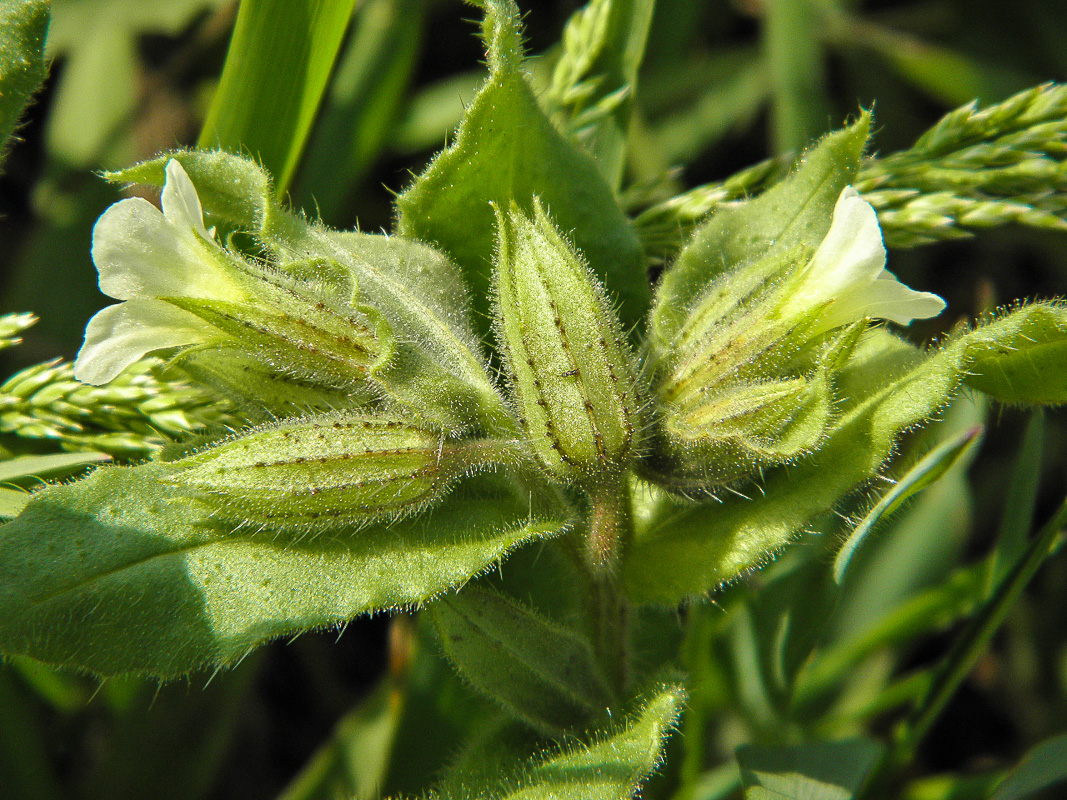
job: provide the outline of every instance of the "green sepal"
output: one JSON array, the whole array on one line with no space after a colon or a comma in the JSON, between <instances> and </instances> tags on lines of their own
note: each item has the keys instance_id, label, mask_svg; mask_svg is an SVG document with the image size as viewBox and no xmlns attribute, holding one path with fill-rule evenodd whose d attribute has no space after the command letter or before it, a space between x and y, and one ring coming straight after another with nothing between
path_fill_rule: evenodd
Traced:
<instances>
[{"instance_id":1,"label":"green sepal","mask_svg":"<svg viewBox=\"0 0 1067 800\"><path fill-rule=\"evenodd\" d=\"M299 377L284 365L279 370L237 342L229 344L216 344L209 347L193 347L176 354L170 362L196 382L234 400L255 418L261 416L276 417L309 412L364 407L381 399L380 392L370 383L351 383L342 387L332 387L316 381Z\"/></svg>"},{"instance_id":2,"label":"green sepal","mask_svg":"<svg viewBox=\"0 0 1067 800\"><path fill-rule=\"evenodd\" d=\"M653 503L654 510L644 517L623 567L626 590L634 601L674 604L689 596L702 594L769 560L812 518L833 508L846 494L877 474L893 451L899 433L931 419L972 373L986 374L990 364L1003 357L1008 345L1022 348L1031 326L1058 331L1064 312L1059 305L1028 305L978 328L951 336L937 351L923 352L880 328L867 330L837 378L841 406L818 450L783 469L773 471L748 493L752 499L731 497L713 507L673 500L664 494ZM1041 395L1054 402L1063 401L1052 386Z\"/></svg>"},{"instance_id":3,"label":"green sepal","mask_svg":"<svg viewBox=\"0 0 1067 800\"><path fill-rule=\"evenodd\" d=\"M133 468L102 468L84 481L42 489L18 518L0 528L0 651L25 654L42 661L108 675L132 672L168 677L233 663L270 638L341 624L357 614L417 605L482 571L518 543L556 534L565 526L528 493L489 475L462 482L435 510L431 527L420 519L363 527L356 535L344 529L314 537L297 538L223 525L193 493L161 482L171 468L167 463Z\"/></svg>"},{"instance_id":4,"label":"green sepal","mask_svg":"<svg viewBox=\"0 0 1067 800\"><path fill-rule=\"evenodd\" d=\"M787 463L814 451L822 444L833 417L836 396L834 374L847 360L867 325L861 320L823 342L813 369L807 369L811 354L795 354L792 365L786 354L780 353L779 377L763 377L758 369L691 394L683 402L665 403L661 409L660 436L642 464L644 473L672 491L696 494L775 466Z\"/></svg>"},{"instance_id":5,"label":"green sepal","mask_svg":"<svg viewBox=\"0 0 1067 800\"><path fill-rule=\"evenodd\" d=\"M503 594L487 588L468 586L456 595L447 595L431 608L445 654L471 684L510 713L548 735L555 735L581 727L607 711L614 701L589 642L575 632L552 622Z\"/></svg>"},{"instance_id":6,"label":"green sepal","mask_svg":"<svg viewBox=\"0 0 1067 800\"><path fill-rule=\"evenodd\" d=\"M119 172L107 173L109 180L164 184L166 163L172 158L179 161L194 183L208 218L252 234L271 257L278 272L297 271L295 278L307 280L313 264L330 265L318 282L331 285L338 268L347 273L354 291L358 287L360 302L376 309L396 333L396 355L375 372L386 393L412 410L455 432L477 428L499 432L515 429L503 400L487 372L479 342L472 329L463 275L448 257L425 245L404 238L333 230L282 208L273 197L270 176L251 159L218 151L176 151Z\"/></svg>"},{"instance_id":7,"label":"green sepal","mask_svg":"<svg viewBox=\"0 0 1067 800\"><path fill-rule=\"evenodd\" d=\"M506 458L504 450L487 441L448 441L432 427L397 416L336 413L270 423L176 461L163 481L194 491L217 510L217 517L237 525L319 534L347 527L359 527L378 521L383 523L414 514L438 500L458 479Z\"/></svg>"},{"instance_id":8,"label":"green sepal","mask_svg":"<svg viewBox=\"0 0 1067 800\"><path fill-rule=\"evenodd\" d=\"M772 246L780 253L787 253L797 248L807 248L813 253L828 232L835 205L843 189L855 179L869 132L870 115L865 111L851 126L826 136L805 154L792 174L754 199L718 210L703 226L697 229L675 262L665 272L655 293L650 323L650 343L653 359L661 358L686 324L697 301L714 279L728 271L746 270L765 256Z\"/></svg>"},{"instance_id":9,"label":"green sepal","mask_svg":"<svg viewBox=\"0 0 1067 800\"><path fill-rule=\"evenodd\" d=\"M631 355L605 296L575 250L564 240L535 197L532 220L514 205L507 214L499 213L498 246L494 279L496 293L495 318L527 441L546 471L564 481L596 480L621 471L632 457L642 426Z\"/></svg>"},{"instance_id":10,"label":"green sepal","mask_svg":"<svg viewBox=\"0 0 1067 800\"><path fill-rule=\"evenodd\" d=\"M477 319L488 319L489 282L487 268L494 251L495 222L492 205L506 210L514 202L529 215L537 195L620 304L623 324L628 330L645 316L650 295L640 242L592 157L557 131L540 107L521 70L522 53L519 13L513 0L485 0L483 30L488 50L489 78L466 111L452 146L440 153L418 179L397 199L398 229L402 235L437 245L458 263L473 292Z\"/></svg>"},{"instance_id":11,"label":"green sepal","mask_svg":"<svg viewBox=\"0 0 1067 800\"><path fill-rule=\"evenodd\" d=\"M368 379L373 369L391 358L394 352L394 339L390 327L372 307L341 310L316 310L310 301L293 315L279 305L262 303L252 304L188 297L163 297L167 302L204 320L224 334L223 344L240 349L264 362L278 372L312 384L320 384L329 388L358 390ZM202 347L205 357L215 345Z\"/></svg>"},{"instance_id":12,"label":"green sepal","mask_svg":"<svg viewBox=\"0 0 1067 800\"><path fill-rule=\"evenodd\" d=\"M573 744L557 752L547 752L523 764L503 765L486 785L443 785L434 800L465 800L476 797L486 800L630 800L637 795L642 784L662 762L665 742L676 725L686 698L685 690L680 685L664 685L650 692L631 716L617 728L592 732L589 743Z\"/></svg>"}]
</instances>

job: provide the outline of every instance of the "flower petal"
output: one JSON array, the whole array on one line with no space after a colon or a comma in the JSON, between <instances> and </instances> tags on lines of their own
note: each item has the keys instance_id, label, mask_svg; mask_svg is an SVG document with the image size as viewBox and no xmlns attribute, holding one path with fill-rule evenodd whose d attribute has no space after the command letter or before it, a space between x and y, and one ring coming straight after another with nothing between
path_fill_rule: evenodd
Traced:
<instances>
[{"instance_id":1,"label":"flower petal","mask_svg":"<svg viewBox=\"0 0 1067 800\"><path fill-rule=\"evenodd\" d=\"M202 207L194 185L182 166L177 160L171 158L166 167L166 180L161 196L161 205L164 215L172 224L183 227L190 227L206 240L213 242L213 235L204 227Z\"/></svg>"},{"instance_id":2,"label":"flower petal","mask_svg":"<svg viewBox=\"0 0 1067 800\"><path fill-rule=\"evenodd\" d=\"M889 320L901 325L908 325L912 320L931 318L940 314L946 306L945 301L936 294L914 290L902 283L891 273L884 271L877 280L865 285L856 285L837 298L828 308L819 321L819 327L824 331L843 325L864 317Z\"/></svg>"},{"instance_id":3,"label":"flower petal","mask_svg":"<svg viewBox=\"0 0 1067 800\"><path fill-rule=\"evenodd\" d=\"M149 202L141 198L130 198L114 204L98 219L93 231L92 256L98 271L101 291L116 299L125 300L135 297L170 296L214 297L230 294L243 294L224 268L225 253L211 246L188 225L173 223Z\"/></svg>"},{"instance_id":4,"label":"flower petal","mask_svg":"<svg viewBox=\"0 0 1067 800\"><path fill-rule=\"evenodd\" d=\"M824 301L839 295L853 285L874 281L884 268L886 256L876 212L870 204L861 198L853 187L848 186L842 192L835 206L830 229L816 251L807 269L804 290Z\"/></svg>"},{"instance_id":5,"label":"flower petal","mask_svg":"<svg viewBox=\"0 0 1067 800\"><path fill-rule=\"evenodd\" d=\"M165 348L200 343L212 338L212 328L196 317L161 300L149 299L135 299L105 308L96 314L87 325L84 343L74 363L74 376L85 383L100 385L110 382L124 369L150 352Z\"/></svg>"}]
</instances>

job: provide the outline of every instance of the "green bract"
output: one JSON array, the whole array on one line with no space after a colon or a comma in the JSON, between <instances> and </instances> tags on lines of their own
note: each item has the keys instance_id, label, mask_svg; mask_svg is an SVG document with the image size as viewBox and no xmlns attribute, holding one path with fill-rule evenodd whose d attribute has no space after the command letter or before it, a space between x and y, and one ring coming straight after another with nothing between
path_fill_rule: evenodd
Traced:
<instances>
[{"instance_id":1,"label":"green bract","mask_svg":"<svg viewBox=\"0 0 1067 800\"><path fill-rule=\"evenodd\" d=\"M334 230L284 205L265 167L233 152L178 149L107 177L161 187L160 208L138 197L113 204L96 222L91 249L102 292L118 301L92 317L76 362L27 369L0 387L0 434L55 440L80 453L12 459L3 477L0 542L0 651L107 676L131 672L166 678L232 665L267 640L345 623L356 615L432 606L417 634L398 625L391 673L369 704L346 724L430 739L411 717L447 701L449 667L469 686L479 719L462 751L443 733L440 798L630 798L659 763L685 697L676 668L723 673L719 688L694 693L695 715L734 693L756 707L743 721L779 742L817 727L804 714L831 704L824 683L851 655L818 667L805 691L805 669L842 584L863 568L851 555L904 500L957 468L981 431L981 419L927 457L902 436L944 412L963 387L1008 405L1067 403L1067 309L1061 302L1033 302L992 313L923 349L900 330L946 310L940 296L908 287L888 271L883 229L891 205L884 192L921 172L923 151L946 159L974 138L926 137L912 156L873 167L867 159L870 114L812 144L785 177L768 187L772 167L757 168L684 213L685 195L639 214L647 251L626 212L627 143L642 132L633 93L652 16L652 2L595 0L574 18L547 88L526 74L519 9L512 0L482 0L489 76L467 107L453 142L396 198L396 235ZM777 558L802 530L820 526L852 493L893 472L906 476L866 513L849 545L836 529L816 555L789 554L769 575L762 594L743 586L723 598L726 613L745 606L729 640L733 670L709 664L718 627L694 602ZM807 751L805 763L855 753L863 769L801 771L786 781L794 748L751 748L740 755L749 793L827 784L852 796L883 749L856 738L850 744ZM1030 541L1023 530L1006 537L966 659L1052 545L1055 525ZM331 62L323 50L300 93L298 134L266 137L288 187ZM62 478L113 456L147 463L100 467L86 477L25 492L36 477ZM225 143L243 142L244 117L227 118L225 98L211 112ZM257 55L254 4L243 4L238 52ZM942 704L958 672L946 667L929 680L927 709ZM691 788L708 752L697 728L685 768ZM10 316L0 326L0 347L11 345L33 318ZM906 748L931 724L926 710L894 747ZM229 80L220 97L241 96L240 81Z\"/></svg>"}]
</instances>

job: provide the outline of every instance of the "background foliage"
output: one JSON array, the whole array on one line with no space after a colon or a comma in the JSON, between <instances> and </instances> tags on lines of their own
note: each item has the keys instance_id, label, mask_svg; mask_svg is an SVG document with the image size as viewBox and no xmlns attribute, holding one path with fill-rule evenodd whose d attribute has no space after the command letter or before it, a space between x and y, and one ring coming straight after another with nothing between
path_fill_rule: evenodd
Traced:
<instances>
[{"instance_id":1,"label":"background foliage","mask_svg":"<svg viewBox=\"0 0 1067 800\"><path fill-rule=\"evenodd\" d=\"M364 798L379 781L390 791L416 793L450 762L474 770L452 743L493 723L489 707L450 674L424 626L402 616L355 620L340 637L331 632L274 644L227 672L164 685L133 679L98 681L16 658L0 667L0 771L17 797L329 797L337 786ZM936 440L990 421L980 451L971 450L856 558L826 646L782 723L782 704L767 674L792 668L773 643L759 640L763 620L781 617L774 588L793 588L804 559L788 559L721 594L715 606L686 608L683 650L691 682L690 713L670 747L670 767L645 790L648 797L667 797L683 783L690 798L728 797L738 782L781 771L770 744L890 730L897 717L878 713L926 690L998 563L1010 563L1023 545L1009 533L1049 519L1062 496L1067 454L1063 415L1029 416L966 396L945 414ZM616 133L630 142L629 156L611 176L634 212L797 148L873 104L880 152L905 150L942 114L977 97L988 105L1043 81L1067 81L1067 19L1058 0L1020 0L1009 12L995 0L928 0L919 2L670 0L655 8L637 95L619 100L638 109L634 121ZM116 169L178 145L232 143L211 112L247 79L221 71L233 31L239 48L243 29L236 3L213 0L54 0L47 49L52 68L21 125L0 181L0 270L3 311L34 310L41 320L8 351L5 373L76 351L86 320L103 304L88 255L91 225L117 194L92 171ZM323 60L284 94L285 58L304 59L299 48L279 38L276 61L245 64L264 89L251 103L279 103L277 113L294 127L262 129L263 141L242 143L278 175L277 192L335 226L393 230L393 202L452 133L486 74L471 8L449 0L349 0L321 25L333 48L315 51ZM1054 558L1036 579L921 746L908 797L978 797L1038 742L1055 753L1067 724L1067 566ZM957 317L974 316L1005 299L1061 295L1067 278L1067 236L1008 225L971 239L891 252L891 267L906 283L939 292ZM107 419L107 398L70 400L77 387L50 373L48 380L25 375L0 387L0 445L21 456L52 457L3 476L17 485L69 474L104 455L138 457L138 441L114 434L130 425ZM597 100L612 96L608 84L577 95L553 94L552 52L577 2L522 3L535 82L576 135L598 121ZM145 430L186 431L203 415L227 412L178 405L143 408ZM640 621L652 654L658 631L683 635L674 611ZM88 418L55 416L57 399L104 410ZM388 748L395 731L424 746L416 753ZM840 513L861 518L875 499L861 496ZM817 756L862 763L862 744L853 751ZM953 318L918 326L918 335L937 335ZM522 552L504 567L505 577L521 579ZM738 775L733 748L745 740L765 747L740 751ZM925 433L907 445L917 453L935 439ZM555 586L529 589L550 604ZM815 596L798 615L823 613Z\"/></svg>"}]
</instances>

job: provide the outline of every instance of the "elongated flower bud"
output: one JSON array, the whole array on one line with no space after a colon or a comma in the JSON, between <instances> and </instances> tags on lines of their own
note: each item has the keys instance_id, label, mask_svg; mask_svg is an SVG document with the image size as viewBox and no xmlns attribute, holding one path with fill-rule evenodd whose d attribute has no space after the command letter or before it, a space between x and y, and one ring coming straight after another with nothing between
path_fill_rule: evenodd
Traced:
<instances>
[{"instance_id":1,"label":"elongated flower bud","mask_svg":"<svg viewBox=\"0 0 1067 800\"><path fill-rule=\"evenodd\" d=\"M273 424L176 462L170 483L202 492L208 502L218 507L220 516L246 525L314 533L338 529L338 525L359 525L412 513L434 501L458 478L493 461L492 448L475 441L446 442L437 431L407 419L381 416L333 415Z\"/></svg>"},{"instance_id":2,"label":"elongated flower bud","mask_svg":"<svg viewBox=\"0 0 1067 800\"><path fill-rule=\"evenodd\" d=\"M375 309L365 305L349 305L349 295L355 288L302 281L278 269L252 264L239 264L238 278L255 302L234 302L227 299L182 297L164 297L167 302L198 317L280 373L332 388L355 388L365 381L370 371L389 360L393 352L392 328ZM318 263L316 267L324 272L328 263Z\"/></svg>"},{"instance_id":3,"label":"elongated flower bud","mask_svg":"<svg viewBox=\"0 0 1067 800\"><path fill-rule=\"evenodd\" d=\"M605 296L578 255L555 228L536 200L532 220L514 206L507 215L498 212L498 248L496 268L497 326L510 369L514 391L529 443L545 470L562 481L581 483L621 471L632 457L640 427L639 408L630 356Z\"/></svg>"}]
</instances>

